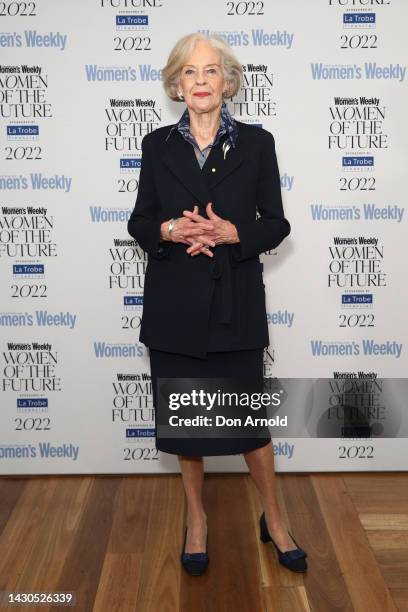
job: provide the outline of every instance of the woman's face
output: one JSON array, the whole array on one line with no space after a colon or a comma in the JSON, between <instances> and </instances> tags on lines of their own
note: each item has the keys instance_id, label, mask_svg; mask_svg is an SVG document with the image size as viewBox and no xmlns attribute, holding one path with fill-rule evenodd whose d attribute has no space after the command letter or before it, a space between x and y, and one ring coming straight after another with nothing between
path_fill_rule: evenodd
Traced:
<instances>
[{"instance_id":1,"label":"woman's face","mask_svg":"<svg viewBox=\"0 0 408 612\"><path fill-rule=\"evenodd\" d=\"M179 86L178 90L182 93L188 108L198 113L202 113L212 111L221 105L223 91L226 91L227 86L224 76L220 52L205 41L201 41L196 44L193 52L181 70Z\"/></svg>"}]
</instances>

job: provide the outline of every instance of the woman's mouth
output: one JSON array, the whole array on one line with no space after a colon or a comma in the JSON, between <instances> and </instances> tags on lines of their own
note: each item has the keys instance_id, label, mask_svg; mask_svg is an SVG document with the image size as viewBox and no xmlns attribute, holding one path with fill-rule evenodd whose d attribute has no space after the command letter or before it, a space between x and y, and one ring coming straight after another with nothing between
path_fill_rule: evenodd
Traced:
<instances>
[{"instance_id":1,"label":"woman's mouth","mask_svg":"<svg viewBox=\"0 0 408 612\"><path fill-rule=\"evenodd\" d=\"M203 97L210 95L209 92L198 92L194 94L194 96Z\"/></svg>"}]
</instances>

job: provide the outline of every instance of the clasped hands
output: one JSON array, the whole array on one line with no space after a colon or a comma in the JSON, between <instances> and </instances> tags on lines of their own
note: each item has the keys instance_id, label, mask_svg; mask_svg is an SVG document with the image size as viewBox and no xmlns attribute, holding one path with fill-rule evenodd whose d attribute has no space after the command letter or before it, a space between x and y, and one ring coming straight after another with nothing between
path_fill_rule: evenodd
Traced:
<instances>
[{"instance_id":1,"label":"clasped hands","mask_svg":"<svg viewBox=\"0 0 408 612\"><path fill-rule=\"evenodd\" d=\"M170 236L165 228L168 224L164 223L162 229L162 234L165 239L190 245L186 252L192 256L202 253L213 258L213 253L210 247L214 247L218 244L231 244L239 242L239 238L236 226L228 220L221 218L213 211L211 201L206 206L207 219L198 213L198 206L195 204L193 212L186 210L183 211L183 216L178 219L174 226Z\"/></svg>"}]
</instances>

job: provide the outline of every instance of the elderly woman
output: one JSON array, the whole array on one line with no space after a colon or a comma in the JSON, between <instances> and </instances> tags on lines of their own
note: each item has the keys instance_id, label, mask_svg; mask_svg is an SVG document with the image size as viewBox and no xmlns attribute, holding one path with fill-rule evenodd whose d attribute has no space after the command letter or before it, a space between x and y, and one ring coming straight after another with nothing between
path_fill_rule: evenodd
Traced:
<instances>
[{"instance_id":1,"label":"elderly woman","mask_svg":"<svg viewBox=\"0 0 408 612\"><path fill-rule=\"evenodd\" d=\"M273 135L267 131L233 119L224 100L237 94L242 80L242 68L229 47L220 37L194 33L179 40L171 52L163 72L163 86L172 101L184 101L187 107L177 124L160 127L143 138L141 170L136 204L128 223L128 230L148 255L140 339L149 349L154 404L156 409L156 449L178 455L187 502L187 521L181 558L182 565L190 575L201 575L208 565L206 513L202 503L203 457L242 453L261 496L264 508L260 521L260 537L263 542L273 541L281 564L294 571L306 571L306 555L288 532L279 510L276 494L273 450L269 430L265 436L197 437L172 437L158 435L158 379L223 378L251 378L259 380L263 378L263 351L269 342L260 253L277 247L290 232L290 224L284 216Z\"/></svg>"}]
</instances>

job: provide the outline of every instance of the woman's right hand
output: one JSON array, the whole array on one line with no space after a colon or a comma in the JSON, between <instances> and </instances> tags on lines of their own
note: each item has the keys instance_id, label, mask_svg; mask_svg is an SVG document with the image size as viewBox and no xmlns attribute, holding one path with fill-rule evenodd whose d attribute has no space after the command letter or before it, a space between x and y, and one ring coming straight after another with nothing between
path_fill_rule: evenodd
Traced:
<instances>
[{"instance_id":1,"label":"woman's right hand","mask_svg":"<svg viewBox=\"0 0 408 612\"><path fill-rule=\"evenodd\" d=\"M207 247L211 246L215 246L215 242L205 236L205 231L210 231L214 229L213 223L204 219L200 222L192 221L185 216L178 218L173 227L171 234L170 236L168 230L169 221L166 221L161 224L161 239L171 241L177 243L179 242L193 246L198 244L198 240L194 237L200 235L199 243L202 245L198 252L202 252L208 256L213 257L213 252ZM193 212L198 214L198 206L195 204Z\"/></svg>"}]
</instances>

